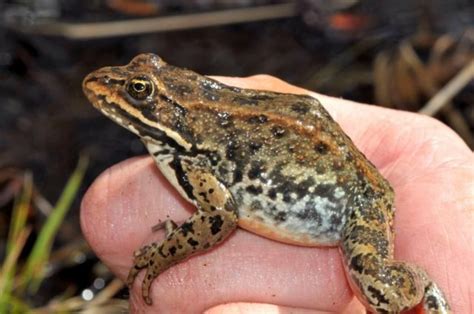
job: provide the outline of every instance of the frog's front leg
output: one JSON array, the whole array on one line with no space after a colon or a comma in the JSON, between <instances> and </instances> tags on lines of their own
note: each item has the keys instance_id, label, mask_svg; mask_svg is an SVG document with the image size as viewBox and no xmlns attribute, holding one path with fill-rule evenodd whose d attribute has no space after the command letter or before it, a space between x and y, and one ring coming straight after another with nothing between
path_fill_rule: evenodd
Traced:
<instances>
[{"instance_id":1,"label":"frog's front leg","mask_svg":"<svg viewBox=\"0 0 474 314\"><path fill-rule=\"evenodd\" d=\"M150 289L153 280L166 269L184 260L194 254L205 251L225 239L237 226L237 217L235 205L232 196L225 186L219 182L215 176L197 161L190 158L182 158L179 163L185 176L184 181L188 184L187 189L191 191L193 197L199 209L178 228L171 220L161 225L154 226L154 230L165 227L167 236L163 241L146 245L136 252L134 256L134 264L129 273L126 283L131 286L136 276L142 269L146 268L146 273L142 283L142 296L146 304L151 304Z\"/></svg>"},{"instance_id":2,"label":"frog's front leg","mask_svg":"<svg viewBox=\"0 0 474 314\"><path fill-rule=\"evenodd\" d=\"M369 206L367 209L357 208L353 211L344 228L341 249L346 261L346 267L352 287L364 304L377 313L398 313L412 308L421 303L425 313L451 313L450 307L438 286L431 280L423 270L414 265L393 260L393 232L391 226L391 218L386 215L384 209Z\"/></svg>"}]
</instances>

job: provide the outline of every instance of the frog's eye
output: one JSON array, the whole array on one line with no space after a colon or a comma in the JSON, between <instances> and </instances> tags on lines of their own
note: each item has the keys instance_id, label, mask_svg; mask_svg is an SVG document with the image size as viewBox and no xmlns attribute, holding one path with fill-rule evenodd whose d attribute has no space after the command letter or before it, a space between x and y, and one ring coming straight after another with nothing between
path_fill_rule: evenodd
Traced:
<instances>
[{"instance_id":1,"label":"frog's eye","mask_svg":"<svg viewBox=\"0 0 474 314\"><path fill-rule=\"evenodd\" d=\"M142 76L140 77L133 78L128 82L127 87L127 91L132 98L139 100L144 100L148 97L152 95L154 90L154 86L150 79L146 77Z\"/></svg>"}]
</instances>

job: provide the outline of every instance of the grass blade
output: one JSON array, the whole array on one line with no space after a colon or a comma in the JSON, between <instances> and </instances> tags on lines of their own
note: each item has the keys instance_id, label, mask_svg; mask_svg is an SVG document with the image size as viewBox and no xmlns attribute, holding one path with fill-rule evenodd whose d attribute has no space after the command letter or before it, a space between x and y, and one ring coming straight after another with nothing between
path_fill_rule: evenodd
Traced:
<instances>
[{"instance_id":1,"label":"grass blade","mask_svg":"<svg viewBox=\"0 0 474 314\"><path fill-rule=\"evenodd\" d=\"M25 173L22 188L22 192L16 200L13 208L9 231L8 239L6 245L6 257L0 269L0 313L6 313L12 303L13 293L13 286L17 263L20 255L23 249L27 239L32 229L26 227L27 218L29 210L30 210L33 186L33 181L30 173Z\"/></svg>"},{"instance_id":2,"label":"grass blade","mask_svg":"<svg viewBox=\"0 0 474 314\"><path fill-rule=\"evenodd\" d=\"M15 250L16 240L21 232L24 230L26 223L28 214L31 204L32 195L33 187L33 181L31 173L26 172L24 175L24 177L21 196L16 200L13 209L8 238L7 246L7 256L14 248Z\"/></svg>"},{"instance_id":3,"label":"grass blade","mask_svg":"<svg viewBox=\"0 0 474 314\"><path fill-rule=\"evenodd\" d=\"M23 272L20 277L20 284L21 290L28 287L31 293L36 292L45 274L45 267L50 255L54 238L65 216L77 194L87 167L88 162L88 158L81 156L77 166L73 173L70 177L57 203L39 233L35 243L25 265Z\"/></svg>"},{"instance_id":4,"label":"grass blade","mask_svg":"<svg viewBox=\"0 0 474 314\"><path fill-rule=\"evenodd\" d=\"M16 265L21 252L31 231L31 228L25 228L20 231L15 240L11 242L11 249L8 254L1 268L0 273L0 313L8 313L10 306L15 302L12 302L13 297L12 290L13 284L13 280L15 273Z\"/></svg>"}]
</instances>

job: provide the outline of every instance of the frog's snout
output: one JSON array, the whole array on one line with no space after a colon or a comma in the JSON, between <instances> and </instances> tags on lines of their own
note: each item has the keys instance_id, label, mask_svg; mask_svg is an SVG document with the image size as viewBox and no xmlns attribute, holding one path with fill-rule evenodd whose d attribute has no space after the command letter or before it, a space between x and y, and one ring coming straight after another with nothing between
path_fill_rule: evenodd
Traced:
<instances>
[{"instance_id":1,"label":"frog's snout","mask_svg":"<svg viewBox=\"0 0 474 314\"><path fill-rule=\"evenodd\" d=\"M107 72L104 67L103 69L98 70L90 73L85 77L82 83L82 85L84 92L88 91L93 90L92 86L95 83L102 85L106 84L110 79Z\"/></svg>"},{"instance_id":2,"label":"frog's snout","mask_svg":"<svg viewBox=\"0 0 474 314\"><path fill-rule=\"evenodd\" d=\"M90 102L95 106L99 97L100 99L100 95L104 96L109 95L125 84L126 79L118 75L114 75L114 69L110 67L105 67L89 74L85 77L82 83L82 88L84 93Z\"/></svg>"},{"instance_id":3,"label":"frog's snout","mask_svg":"<svg viewBox=\"0 0 474 314\"><path fill-rule=\"evenodd\" d=\"M95 106L97 103L98 96L97 93L97 88L99 85L99 78L94 74L96 73L91 73L85 77L82 83L82 86L83 92L89 101L90 102Z\"/></svg>"}]
</instances>

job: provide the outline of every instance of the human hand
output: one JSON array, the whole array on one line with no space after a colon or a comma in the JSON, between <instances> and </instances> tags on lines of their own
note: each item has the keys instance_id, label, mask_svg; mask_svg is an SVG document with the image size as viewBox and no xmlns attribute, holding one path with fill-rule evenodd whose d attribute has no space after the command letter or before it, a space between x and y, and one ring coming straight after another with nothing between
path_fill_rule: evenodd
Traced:
<instances>
[{"instance_id":1,"label":"human hand","mask_svg":"<svg viewBox=\"0 0 474 314\"><path fill-rule=\"evenodd\" d=\"M369 106L311 93L316 96L355 143L391 183L396 193L395 240L395 258L421 265L443 289L455 313L469 313L473 311L472 274L474 262L474 187L474 155L455 133L436 120L415 114ZM244 313L269 312L279 310L267 304L286 306L279 313L295 308L311 310L354 313L358 311L351 301L352 293L346 281L338 248L304 248L275 242L239 229L221 245L206 253L194 257L167 270L154 281L151 292L154 304L150 307L143 303L140 290L143 273L136 278L130 300L132 310L138 312L197 312L221 313L239 310ZM185 202L161 174L149 156L131 159L114 166L102 174L90 188L83 200L81 211L81 223L85 237L99 257L120 279L125 279L133 261L132 252L145 244L160 239L164 234L151 232L152 226L169 218L179 222L188 217L193 210L192 206ZM244 79L232 78L217 78L222 82L235 86L304 94L309 92L268 76L257 76ZM260 303L245 304L235 302Z\"/></svg>"}]
</instances>

